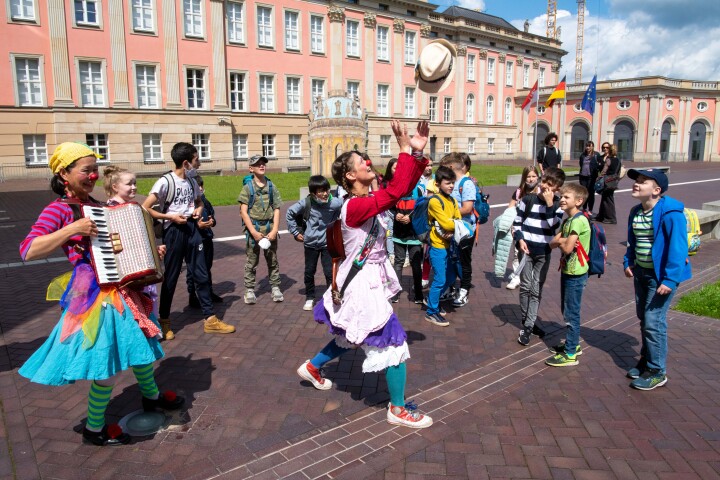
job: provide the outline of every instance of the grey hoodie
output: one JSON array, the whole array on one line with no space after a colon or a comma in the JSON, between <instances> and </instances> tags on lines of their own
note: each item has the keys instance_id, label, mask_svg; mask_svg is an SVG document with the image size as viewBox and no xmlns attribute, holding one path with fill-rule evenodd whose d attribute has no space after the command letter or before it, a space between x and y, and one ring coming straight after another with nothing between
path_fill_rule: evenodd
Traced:
<instances>
[{"instance_id":1,"label":"grey hoodie","mask_svg":"<svg viewBox=\"0 0 720 480\"><path fill-rule=\"evenodd\" d=\"M340 217L341 208L343 203L341 199L336 198L331 195L327 203L318 203L315 199L311 197L311 208L310 215L307 221L307 228L303 234L304 238L304 245L311 248L320 249L327 247L326 233L326 229L328 225ZM303 198L289 208L286 215L288 230L294 237L302 233L297 221L302 219L305 212L306 204L306 199Z\"/></svg>"}]
</instances>

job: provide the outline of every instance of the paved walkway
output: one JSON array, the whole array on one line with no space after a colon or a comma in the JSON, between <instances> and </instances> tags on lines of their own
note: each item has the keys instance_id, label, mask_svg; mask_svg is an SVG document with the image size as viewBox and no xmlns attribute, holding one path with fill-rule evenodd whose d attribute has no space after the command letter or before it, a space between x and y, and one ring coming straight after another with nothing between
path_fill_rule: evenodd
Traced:
<instances>
[{"instance_id":1,"label":"paved walkway","mask_svg":"<svg viewBox=\"0 0 720 480\"><path fill-rule=\"evenodd\" d=\"M441 330L422 320L422 313L404 295L396 310L408 332L412 358L408 363L408 396L436 419L434 427L421 431L389 426L384 420L387 389L383 375L361 375L362 352L351 352L324 369L336 386L328 392L319 392L295 376L294 369L327 341L322 328L303 310L301 246L285 235L281 240L281 267L286 302L272 304L266 279L259 283L259 303L251 307L242 304L243 241L217 243L215 273L216 289L225 299L218 314L239 328L233 336L204 335L199 311L187 308L187 294L179 287L173 310L177 339L164 344L167 356L155 366L159 385L177 390L187 397L187 410L172 417L165 431L120 448L99 448L82 443L75 429L85 417L87 382L55 388L30 384L15 371L45 339L58 317L57 305L43 301L48 280L69 268L62 262L0 268L0 417L0 478L91 479L328 478L638 478L720 478L720 420L717 347L720 337L720 323L710 319L671 312L669 383L652 393L631 390L623 371L637 361L639 331L632 301L632 284L622 275L623 227L607 226L611 264L605 277L590 280L583 305L583 354L578 367L555 369L544 366L548 346L562 338L557 271L550 272L539 322L551 335L522 349L517 343L518 319L517 292L491 285L492 259L489 254L489 228L484 229L475 256L474 290L470 304L449 314L453 326ZM15 247L46 201L44 194L0 194L0 210L6 210L17 228L0 230L6 249L0 262L13 262ZM681 286L684 292L720 278L720 242L706 242L700 254L693 258L694 278ZM116 388L107 413L111 421L140 408L139 393L131 374L125 374ZM717 198L715 182L670 188L691 207ZM221 237L239 234L236 207L220 208L218 233ZM672 182L720 177L720 170L672 174ZM618 211L626 213L632 202L628 194L618 194ZM510 190L495 186L491 200L498 203ZM261 265L258 278L267 272Z\"/></svg>"}]
</instances>

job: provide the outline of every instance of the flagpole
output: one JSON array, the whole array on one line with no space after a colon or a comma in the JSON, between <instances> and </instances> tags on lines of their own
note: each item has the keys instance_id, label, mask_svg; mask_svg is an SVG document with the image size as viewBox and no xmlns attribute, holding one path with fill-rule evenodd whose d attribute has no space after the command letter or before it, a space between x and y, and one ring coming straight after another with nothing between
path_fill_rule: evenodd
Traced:
<instances>
[{"instance_id":1,"label":"flagpole","mask_svg":"<svg viewBox=\"0 0 720 480\"><path fill-rule=\"evenodd\" d=\"M537 94L538 101L535 105L534 109L536 114L535 124L531 154L533 158L533 167L537 167L537 154L535 150L537 146L537 139L538 119L539 97L539 84Z\"/></svg>"}]
</instances>

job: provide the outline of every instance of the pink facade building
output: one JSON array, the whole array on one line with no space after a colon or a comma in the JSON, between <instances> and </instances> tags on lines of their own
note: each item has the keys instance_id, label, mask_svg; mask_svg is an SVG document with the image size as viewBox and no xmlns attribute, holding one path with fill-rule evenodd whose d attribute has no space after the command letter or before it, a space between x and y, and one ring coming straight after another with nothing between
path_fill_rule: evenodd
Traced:
<instances>
[{"instance_id":1,"label":"pink facade building","mask_svg":"<svg viewBox=\"0 0 720 480\"><path fill-rule=\"evenodd\" d=\"M530 158L534 120L518 107L536 79L547 88L557 83L562 56L566 53L557 41L519 30L501 18L454 6L436 13L436 5L419 0L346 1L130 0L6 0L0 4L6 20L0 24L0 54L7 60L0 69L0 109L4 127L0 133L0 179L46 175L47 158L58 142L83 140L113 162L143 173L165 170L171 146L181 140L196 144L208 170L244 169L243 161L257 152L267 155L275 168L309 167L314 154L308 134L310 114L317 99L340 92L356 100L367 115L367 151L376 159L393 155L388 123L389 118L428 119L432 122L431 152L437 156L452 150L465 150L479 160L494 158ZM570 88L569 103L540 115L538 127L560 132L562 148L571 155L585 128L596 137L620 142L630 135L629 151L635 159L714 159L718 157L718 88L716 82L692 82L659 78L599 83L598 107L593 121L572 109L585 87ZM432 97L414 88L414 66L420 49L434 38L447 38L459 47L453 84ZM691 143L704 136L703 144Z\"/></svg>"}]
</instances>

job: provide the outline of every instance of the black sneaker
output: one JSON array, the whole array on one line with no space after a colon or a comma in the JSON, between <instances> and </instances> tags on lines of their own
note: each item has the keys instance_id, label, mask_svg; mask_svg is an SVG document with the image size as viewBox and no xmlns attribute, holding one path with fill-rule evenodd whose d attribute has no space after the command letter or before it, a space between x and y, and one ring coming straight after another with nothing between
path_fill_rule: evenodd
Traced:
<instances>
[{"instance_id":1,"label":"black sneaker","mask_svg":"<svg viewBox=\"0 0 720 480\"><path fill-rule=\"evenodd\" d=\"M521 345L525 346L529 345L530 341L530 337L532 332L532 329L525 327L524 328L520 330L519 334L518 341Z\"/></svg>"},{"instance_id":2,"label":"black sneaker","mask_svg":"<svg viewBox=\"0 0 720 480\"><path fill-rule=\"evenodd\" d=\"M425 320L437 326L446 327L450 325L450 322L448 321L438 314L426 314L425 316Z\"/></svg>"},{"instance_id":3,"label":"black sneaker","mask_svg":"<svg viewBox=\"0 0 720 480\"><path fill-rule=\"evenodd\" d=\"M417 305L425 304L425 302L424 298L421 297L413 299L415 300L412 302Z\"/></svg>"},{"instance_id":4,"label":"black sneaker","mask_svg":"<svg viewBox=\"0 0 720 480\"><path fill-rule=\"evenodd\" d=\"M439 306L438 307L438 314L443 317L447 315L447 313L443 307ZM427 307L428 306L428 302L427 299L420 300L423 305Z\"/></svg>"},{"instance_id":5,"label":"black sneaker","mask_svg":"<svg viewBox=\"0 0 720 480\"><path fill-rule=\"evenodd\" d=\"M195 293L191 293L189 296L189 304L188 302L189 307L194 308L201 308L200 302L198 298Z\"/></svg>"},{"instance_id":6,"label":"black sneaker","mask_svg":"<svg viewBox=\"0 0 720 480\"><path fill-rule=\"evenodd\" d=\"M647 368L647 364L644 358L641 358L635 367L632 368L627 371L626 375L628 378L635 379L639 378L643 374Z\"/></svg>"},{"instance_id":7,"label":"black sneaker","mask_svg":"<svg viewBox=\"0 0 720 480\"><path fill-rule=\"evenodd\" d=\"M397 294L391 298L391 303L398 303L400 299L400 295L399 293Z\"/></svg>"},{"instance_id":8,"label":"black sneaker","mask_svg":"<svg viewBox=\"0 0 720 480\"><path fill-rule=\"evenodd\" d=\"M542 329L536 324L534 324L532 330L531 334L537 336L541 339L545 337L546 333L543 329Z\"/></svg>"},{"instance_id":9,"label":"black sneaker","mask_svg":"<svg viewBox=\"0 0 720 480\"><path fill-rule=\"evenodd\" d=\"M440 302L444 302L454 300L454 299L456 295L456 291L454 287L450 287L445 293L441 295L439 300Z\"/></svg>"}]
</instances>

